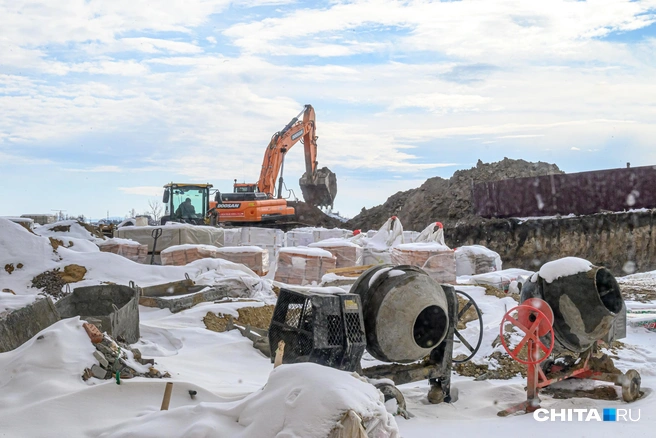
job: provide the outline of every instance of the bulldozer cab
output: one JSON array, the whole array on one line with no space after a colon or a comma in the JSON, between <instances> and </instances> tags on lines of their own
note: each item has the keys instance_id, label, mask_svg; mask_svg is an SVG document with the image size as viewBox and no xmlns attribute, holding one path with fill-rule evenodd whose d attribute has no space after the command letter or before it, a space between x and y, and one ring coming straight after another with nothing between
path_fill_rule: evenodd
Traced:
<instances>
[{"instance_id":1,"label":"bulldozer cab","mask_svg":"<svg viewBox=\"0 0 656 438\"><path fill-rule=\"evenodd\" d=\"M164 186L164 193L162 201L166 207L165 215L162 219L162 224L171 221L198 224L204 224L207 213L209 209L210 192L211 184L181 184L171 183Z\"/></svg>"}]
</instances>

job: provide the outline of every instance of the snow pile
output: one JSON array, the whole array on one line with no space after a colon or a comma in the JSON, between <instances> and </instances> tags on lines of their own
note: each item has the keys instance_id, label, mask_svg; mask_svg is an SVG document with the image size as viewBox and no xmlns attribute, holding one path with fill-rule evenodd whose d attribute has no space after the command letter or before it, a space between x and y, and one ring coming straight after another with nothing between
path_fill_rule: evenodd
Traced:
<instances>
[{"instance_id":1,"label":"snow pile","mask_svg":"<svg viewBox=\"0 0 656 438\"><path fill-rule=\"evenodd\" d=\"M519 293L518 287L518 283L523 283L534 274L532 273L534 272L516 268L507 269L498 271L470 276L458 276L458 282L464 284L487 285L495 287L502 290L507 290L512 293ZM513 289L511 291L511 286L514 283Z\"/></svg>"},{"instance_id":2,"label":"snow pile","mask_svg":"<svg viewBox=\"0 0 656 438\"><path fill-rule=\"evenodd\" d=\"M95 247L95 252L81 252L61 246L55 250L48 238L35 235L19 225L4 219L0 219L0 264L0 281L0 290L8 289L19 295L36 295L40 291L31 287L32 279L43 272L59 268L63 271L66 266L73 264L85 267L86 272L82 281L70 284L72 288L96 285L106 282L128 285L131 280L141 287L151 286L184 279L186 273L198 284L214 285L227 280L238 280L253 293L259 296L269 297L274 296L271 283L258 277L254 272L244 266L220 259L204 259L193 262L185 266L160 266L139 264L116 254L98 251L97 245L87 242ZM17 308L13 294L0 292L0 306L6 309Z\"/></svg>"},{"instance_id":3,"label":"snow pile","mask_svg":"<svg viewBox=\"0 0 656 438\"><path fill-rule=\"evenodd\" d=\"M35 276L45 271L57 267L60 259L48 238L38 236L30 232L20 225L5 219L0 219L0 268L0 290L5 289L11 290L17 294L25 294L31 284L30 280ZM0 306L2 305L2 301L8 294L0 293Z\"/></svg>"},{"instance_id":4,"label":"snow pile","mask_svg":"<svg viewBox=\"0 0 656 438\"><path fill-rule=\"evenodd\" d=\"M325 257L329 258L333 256L330 252L320 248L300 247L287 247L280 249L280 254L297 254L316 257Z\"/></svg>"},{"instance_id":5,"label":"snow pile","mask_svg":"<svg viewBox=\"0 0 656 438\"><path fill-rule=\"evenodd\" d=\"M82 321L77 317L62 320L45 329L17 349L0 354L0 394L11 395L11 397L0 397L0 412L19 406L28 405L38 401L61 396L82 389L87 385L81 379L85 368L89 368L98 363L93 354L95 349L82 325Z\"/></svg>"},{"instance_id":6,"label":"snow pile","mask_svg":"<svg viewBox=\"0 0 656 438\"><path fill-rule=\"evenodd\" d=\"M583 259L575 257L567 257L549 262L543 265L537 274L544 279L547 283L551 283L556 280L562 277L573 275L584 272L589 272L592 268L592 263Z\"/></svg>"},{"instance_id":7,"label":"snow pile","mask_svg":"<svg viewBox=\"0 0 656 438\"><path fill-rule=\"evenodd\" d=\"M399 432L395 420L386 410L380 392L371 385L348 373L310 363L282 365L272 371L265 387L238 402L226 403L203 403L194 407L187 406L148 414L107 429L100 437L108 438L129 437L193 436L198 437L253 437L264 438L284 437L323 438L328 436L348 411L352 410L362 418L369 438L399 437Z\"/></svg>"},{"instance_id":8,"label":"snow pile","mask_svg":"<svg viewBox=\"0 0 656 438\"><path fill-rule=\"evenodd\" d=\"M312 247L323 248L328 247L342 247L340 246L349 247L359 247L358 245L352 242L348 239L342 238L332 238L326 239L321 241L312 243L307 246Z\"/></svg>"},{"instance_id":9,"label":"snow pile","mask_svg":"<svg viewBox=\"0 0 656 438\"><path fill-rule=\"evenodd\" d=\"M60 239L63 237L94 241L105 239L98 233L94 233L91 227L76 220L65 220L42 226L35 229L35 233L45 237L51 237Z\"/></svg>"}]
</instances>

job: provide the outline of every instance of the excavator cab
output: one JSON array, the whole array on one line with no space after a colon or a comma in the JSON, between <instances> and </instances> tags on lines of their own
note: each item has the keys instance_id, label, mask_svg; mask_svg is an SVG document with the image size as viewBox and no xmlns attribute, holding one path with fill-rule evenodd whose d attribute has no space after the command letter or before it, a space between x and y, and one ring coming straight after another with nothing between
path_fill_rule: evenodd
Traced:
<instances>
[{"instance_id":1,"label":"excavator cab","mask_svg":"<svg viewBox=\"0 0 656 438\"><path fill-rule=\"evenodd\" d=\"M320 207L332 207L337 191L337 187L336 174L328 169L326 166L314 172L314 178L306 171L298 182L301 189L304 200L307 204L314 205Z\"/></svg>"},{"instance_id":2,"label":"excavator cab","mask_svg":"<svg viewBox=\"0 0 656 438\"><path fill-rule=\"evenodd\" d=\"M239 183L237 183L237 180L234 180L233 191L233 193L247 193L258 192L258 189L257 184Z\"/></svg>"}]
</instances>

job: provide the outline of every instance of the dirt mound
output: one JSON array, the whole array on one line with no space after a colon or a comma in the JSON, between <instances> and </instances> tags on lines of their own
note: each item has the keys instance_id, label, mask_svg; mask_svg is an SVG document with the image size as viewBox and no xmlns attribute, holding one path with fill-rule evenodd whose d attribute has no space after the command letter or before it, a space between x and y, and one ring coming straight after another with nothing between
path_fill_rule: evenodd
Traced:
<instances>
[{"instance_id":1,"label":"dirt mound","mask_svg":"<svg viewBox=\"0 0 656 438\"><path fill-rule=\"evenodd\" d=\"M85 267L75 264L71 264L64 267L64 271L62 274L60 271L60 276L65 283L74 283L83 280L84 277L87 271Z\"/></svg>"},{"instance_id":2,"label":"dirt mound","mask_svg":"<svg viewBox=\"0 0 656 438\"><path fill-rule=\"evenodd\" d=\"M484 220L472 214L471 189L473 184L505 179L538 176L564 173L556 165L542 162L533 163L522 160L505 159L494 163L484 163L479 160L476 167L466 170L458 170L449 180L438 177L430 178L418 188L394 194L383 204L367 210L363 208L361 213L346 223L345 228L366 230L379 228L391 216L397 216L401 221L405 229L419 231L424 229L429 222L440 221L447 226L454 226L459 220L478 221Z\"/></svg>"},{"instance_id":3,"label":"dirt mound","mask_svg":"<svg viewBox=\"0 0 656 438\"><path fill-rule=\"evenodd\" d=\"M474 377L478 379L496 379L507 380L519 374L526 378L526 366L516 361L506 354L495 351L487 358L489 363L483 364L476 364L472 362L468 362L454 365L454 370L462 376ZM493 364L492 368L489 364Z\"/></svg>"},{"instance_id":4,"label":"dirt mound","mask_svg":"<svg viewBox=\"0 0 656 438\"><path fill-rule=\"evenodd\" d=\"M244 326L249 325L252 327L261 329L268 330L273 315L274 305L266 305L258 307L244 307L238 309L238 317L233 319L235 322ZM218 332L226 332L229 319L229 315L209 313L202 319L207 329Z\"/></svg>"},{"instance_id":5,"label":"dirt mound","mask_svg":"<svg viewBox=\"0 0 656 438\"><path fill-rule=\"evenodd\" d=\"M59 268L54 269L54 270L43 272L32 279L32 288L43 289L43 293L57 299L67 296L71 292L64 292L62 289L66 283L62 278L62 273Z\"/></svg>"},{"instance_id":6,"label":"dirt mound","mask_svg":"<svg viewBox=\"0 0 656 438\"><path fill-rule=\"evenodd\" d=\"M326 214L317 207L305 203L301 201L290 201L287 205L294 207L296 212L296 220L300 223L315 227L336 228L343 228L345 223Z\"/></svg>"}]
</instances>

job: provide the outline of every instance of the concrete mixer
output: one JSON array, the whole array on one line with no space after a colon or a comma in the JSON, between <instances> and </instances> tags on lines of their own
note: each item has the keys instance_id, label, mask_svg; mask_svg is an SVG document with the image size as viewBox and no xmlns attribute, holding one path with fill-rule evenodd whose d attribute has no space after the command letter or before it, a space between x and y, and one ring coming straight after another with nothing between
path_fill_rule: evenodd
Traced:
<instances>
[{"instance_id":1,"label":"concrete mixer","mask_svg":"<svg viewBox=\"0 0 656 438\"><path fill-rule=\"evenodd\" d=\"M283 363L310 361L349 371L355 371L375 381L390 379L397 385L427 379L430 384L428 398L431 403L454 402L458 395L451 393L450 376L453 362L465 362L475 355L482 341L482 314L470 296L454 289L452 285L440 285L421 269L413 266L378 265L364 272L356 281L348 294L327 294L322 291L299 292L281 289L269 331L270 350L275 351L281 340L285 342ZM458 323L470 308L475 309L479 327L478 334L468 339L457 329ZM405 403L400 392L391 385L375 382L386 398L396 398L402 416ZM365 340L368 353L385 364L362 369L361 360L365 343L359 343ZM462 343L469 353L456 361L452 358L454 342ZM354 316L359 309L361 318ZM330 350L331 338L335 347Z\"/></svg>"},{"instance_id":2,"label":"concrete mixer","mask_svg":"<svg viewBox=\"0 0 656 438\"><path fill-rule=\"evenodd\" d=\"M596 347L601 343L608 343L626 337L626 309L617 281L605 267L598 267L583 259L569 257L544 264L521 288L520 305L508 311L502 320L500 331L500 343L514 359L528 366L527 401L500 412L499 416L505 416L519 411L532 412L539 408L539 389L569 378L582 378L609 382L622 387L622 398L629 403L640 397L640 376L636 370L630 370L624 374L615 368L608 356L599 354ZM512 346L513 335L518 342Z\"/></svg>"}]
</instances>

